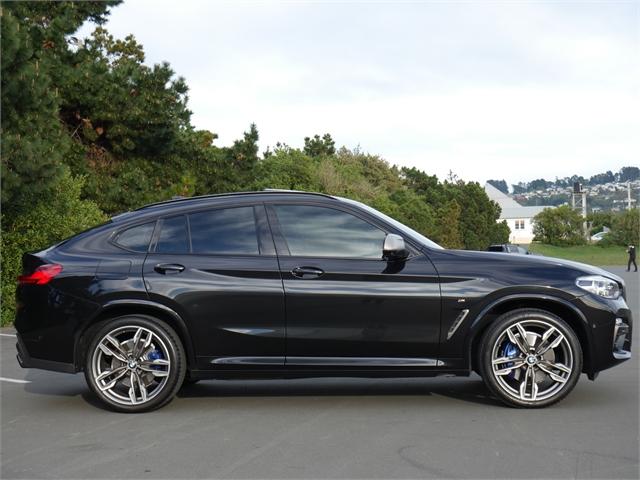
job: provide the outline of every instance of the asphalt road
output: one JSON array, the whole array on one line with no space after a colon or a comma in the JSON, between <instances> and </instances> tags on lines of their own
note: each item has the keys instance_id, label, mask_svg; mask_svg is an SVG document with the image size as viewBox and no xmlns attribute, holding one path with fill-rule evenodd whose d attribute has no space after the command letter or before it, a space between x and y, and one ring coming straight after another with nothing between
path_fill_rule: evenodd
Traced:
<instances>
[{"instance_id":1,"label":"asphalt road","mask_svg":"<svg viewBox=\"0 0 640 480\"><path fill-rule=\"evenodd\" d=\"M325 379L276 381L207 381L184 389L172 403L158 411L142 415L115 414L102 409L88 392L83 376L22 369L17 365L11 331L4 328L1 338L1 472L1 478L423 478L639 478L639 395L638 328L634 329L635 357L621 366L602 373L595 383L583 376L573 393L559 404L543 410L520 410L507 408L488 397L479 377L396 380ZM636 322L640 319L638 274L624 274ZM15 383L5 379L25 380L30 383Z\"/></svg>"}]
</instances>

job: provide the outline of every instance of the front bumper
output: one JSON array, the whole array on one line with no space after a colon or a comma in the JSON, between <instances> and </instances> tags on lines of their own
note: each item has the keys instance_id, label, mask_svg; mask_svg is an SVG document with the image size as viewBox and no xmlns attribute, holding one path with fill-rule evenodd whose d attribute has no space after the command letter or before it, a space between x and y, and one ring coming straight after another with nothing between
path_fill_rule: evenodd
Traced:
<instances>
[{"instance_id":1,"label":"front bumper","mask_svg":"<svg viewBox=\"0 0 640 480\"><path fill-rule=\"evenodd\" d=\"M584 352L584 371L593 381L599 372L617 365L631 358L631 342L633 326L632 312L628 307L624 298L614 300L604 299L589 294L575 298L574 302L585 317L587 330L587 347Z\"/></svg>"}]
</instances>

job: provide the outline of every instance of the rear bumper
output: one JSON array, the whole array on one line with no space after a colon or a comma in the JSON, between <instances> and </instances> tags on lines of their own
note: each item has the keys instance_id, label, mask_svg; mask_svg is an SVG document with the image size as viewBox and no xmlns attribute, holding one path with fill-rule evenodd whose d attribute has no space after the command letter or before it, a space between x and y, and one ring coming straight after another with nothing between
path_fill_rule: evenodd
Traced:
<instances>
[{"instance_id":1,"label":"rear bumper","mask_svg":"<svg viewBox=\"0 0 640 480\"><path fill-rule=\"evenodd\" d=\"M17 353L16 357L19 364L22 368L35 368L66 373L76 373L77 371L74 364L35 358L31 357L23 342L19 333L17 335L17 341L16 345Z\"/></svg>"}]
</instances>

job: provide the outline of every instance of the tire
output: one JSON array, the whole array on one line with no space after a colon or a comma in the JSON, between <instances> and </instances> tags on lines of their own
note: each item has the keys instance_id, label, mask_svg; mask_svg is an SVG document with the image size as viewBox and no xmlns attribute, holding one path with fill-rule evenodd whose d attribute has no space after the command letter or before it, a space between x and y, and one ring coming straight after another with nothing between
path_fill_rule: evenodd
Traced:
<instances>
[{"instance_id":1,"label":"tire","mask_svg":"<svg viewBox=\"0 0 640 480\"><path fill-rule=\"evenodd\" d=\"M482 338L479 353L479 366L483 380L492 394L506 404L513 407L530 408L546 407L563 399L575 386L582 372L583 358L580 342L571 327L559 317L547 311L536 309L520 309L503 314L490 326Z\"/></svg>"},{"instance_id":2,"label":"tire","mask_svg":"<svg viewBox=\"0 0 640 480\"><path fill-rule=\"evenodd\" d=\"M106 406L115 411L130 413L145 412L160 408L171 401L183 383L186 372L186 358L183 346L178 336L171 327L159 319L145 315L126 315L109 320L97 329L89 344L85 357L85 378L91 390Z\"/></svg>"}]
</instances>

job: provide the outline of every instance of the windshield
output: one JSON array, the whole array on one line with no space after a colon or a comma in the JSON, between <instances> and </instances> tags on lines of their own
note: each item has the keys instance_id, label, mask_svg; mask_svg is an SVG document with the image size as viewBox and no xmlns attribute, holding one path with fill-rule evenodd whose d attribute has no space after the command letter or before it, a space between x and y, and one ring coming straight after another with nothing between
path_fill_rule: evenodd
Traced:
<instances>
[{"instance_id":1,"label":"windshield","mask_svg":"<svg viewBox=\"0 0 640 480\"><path fill-rule=\"evenodd\" d=\"M418 242L432 249L444 249L441 246L407 226L390 217L367 205L353 200L341 197L333 197L345 202L359 207L390 224L409 237Z\"/></svg>"}]
</instances>

